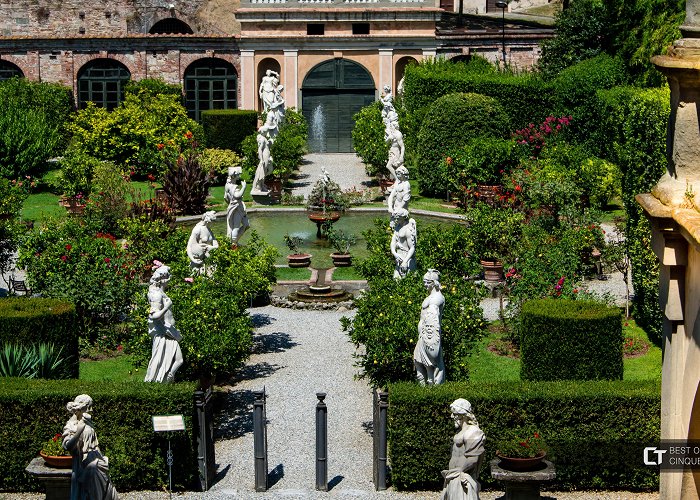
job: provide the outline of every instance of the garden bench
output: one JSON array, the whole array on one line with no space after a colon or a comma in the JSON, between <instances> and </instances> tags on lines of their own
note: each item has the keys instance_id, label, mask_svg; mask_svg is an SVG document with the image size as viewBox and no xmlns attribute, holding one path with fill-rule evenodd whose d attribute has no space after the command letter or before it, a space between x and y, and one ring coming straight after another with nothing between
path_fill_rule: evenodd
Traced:
<instances>
[{"instance_id":1,"label":"garden bench","mask_svg":"<svg viewBox=\"0 0 700 500\"><path fill-rule=\"evenodd\" d=\"M11 293L23 292L27 297L31 296L31 289L28 288L24 280L15 280L12 276L9 279L9 289Z\"/></svg>"}]
</instances>

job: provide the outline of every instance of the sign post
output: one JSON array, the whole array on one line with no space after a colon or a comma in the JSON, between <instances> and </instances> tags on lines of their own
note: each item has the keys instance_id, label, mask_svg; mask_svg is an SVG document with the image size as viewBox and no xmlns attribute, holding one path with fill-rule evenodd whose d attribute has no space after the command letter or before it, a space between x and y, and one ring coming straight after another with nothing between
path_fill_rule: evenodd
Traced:
<instances>
[{"instance_id":1,"label":"sign post","mask_svg":"<svg viewBox=\"0 0 700 500\"><path fill-rule=\"evenodd\" d=\"M183 415L166 415L162 416L152 416L153 426L154 432L167 432L168 448L166 458L169 469L169 479L168 483L169 487L169 498L172 499L172 474L173 456L171 448L171 432L178 431L184 431L185 429L184 419Z\"/></svg>"}]
</instances>

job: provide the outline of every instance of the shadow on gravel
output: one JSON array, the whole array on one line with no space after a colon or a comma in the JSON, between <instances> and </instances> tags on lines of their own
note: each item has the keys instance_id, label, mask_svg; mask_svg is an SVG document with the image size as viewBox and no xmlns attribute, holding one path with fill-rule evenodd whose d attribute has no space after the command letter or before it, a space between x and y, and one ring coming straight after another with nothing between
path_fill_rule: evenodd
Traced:
<instances>
[{"instance_id":1,"label":"shadow on gravel","mask_svg":"<svg viewBox=\"0 0 700 500\"><path fill-rule=\"evenodd\" d=\"M271 316L267 314L261 313L252 313L251 316L251 321L254 328L257 328L270 325L276 320Z\"/></svg>"},{"instance_id":2,"label":"shadow on gravel","mask_svg":"<svg viewBox=\"0 0 700 500\"><path fill-rule=\"evenodd\" d=\"M229 385L234 385L239 382L247 380L255 380L255 379L268 377L282 367L265 362L261 362L251 365L242 366L229 381Z\"/></svg>"},{"instance_id":3,"label":"shadow on gravel","mask_svg":"<svg viewBox=\"0 0 700 500\"><path fill-rule=\"evenodd\" d=\"M369 420L371 421L363 421L361 425L365 433L366 433L371 436L373 436L373 421Z\"/></svg>"},{"instance_id":4,"label":"shadow on gravel","mask_svg":"<svg viewBox=\"0 0 700 500\"><path fill-rule=\"evenodd\" d=\"M253 431L253 406L254 396L252 390L242 390L238 391L232 391L221 395L217 400L217 404L218 408L215 408L214 438L217 440L238 438Z\"/></svg>"},{"instance_id":5,"label":"shadow on gravel","mask_svg":"<svg viewBox=\"0 0 700 500\"><path fill-rule=\"evenodd\" d=\"M260 334L255 334L253 337L254 344L252 350L252 354L280 353L298 345L296 342L292 341L290 335L284 332L270 332L272 333Z\"/></svg>"},{"instance_id":6,"label":"shadow on gravel","mask_svg":"<svg viewBox=\"0 0 700 500\"><path fill-rule=\"evenodd\" d=\"M229 470L231 466L229 463L226 467L218 471L217 472L214 478L212 486L217 483L225 477ZM217 468L220 467L220 464L217 464Z\"/></svg>"},{"instance_id":7,"label":"shadow on gravel","mask_svg":"<svg viewBox=\"0 0 700 500\"><path fill-rule=\"evenodd\" d=\"M284 465L280 463L273 470L268 473L268 489L272 487L284 477Z\"/></svg>"},{"instance_id":8,"label":"shadow on gravel","mask_svg":"<svg viewBox=\"0 0 700 500\"><path fill-rule=\"evenodd\" d=\"M344 479L344 476L340 475L337 475L328 482L328 491L330 491Z\"/></svg>"}]
</instances>

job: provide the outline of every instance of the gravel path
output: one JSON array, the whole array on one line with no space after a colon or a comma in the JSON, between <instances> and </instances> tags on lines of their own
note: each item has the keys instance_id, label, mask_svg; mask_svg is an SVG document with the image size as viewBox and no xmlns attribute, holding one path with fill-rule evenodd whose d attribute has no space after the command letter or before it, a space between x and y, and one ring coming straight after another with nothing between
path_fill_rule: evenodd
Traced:
<instances>
[{"instance_id":1,"label":"gravel path","mask_svg":"<svg viewBox=\"0 0 700 500\"><path fill-rule=\"evenodd\" d=\"M305 156L302 166L292 180L292 194L297 195L309 196L314 185L321 175L321 169L326 168L332 180L340 185L343 191L354 187L358 190L365 189L374 181L366 175L364 166L360 159L353 153L338 153L334 154L324 153L312 153Z\"/></svg>"}]
</instances>

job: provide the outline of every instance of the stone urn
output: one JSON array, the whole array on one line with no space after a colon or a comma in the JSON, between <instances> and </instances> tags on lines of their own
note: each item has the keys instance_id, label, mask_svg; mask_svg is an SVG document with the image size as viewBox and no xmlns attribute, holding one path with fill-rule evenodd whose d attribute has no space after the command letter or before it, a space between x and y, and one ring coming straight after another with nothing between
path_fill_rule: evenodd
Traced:
<instances>
[{"instance_id":1,"label":"stone urn","mask_svg":"<svg viewBox=\"0 0 700 500\"><path fill-rule=\"evenodd\" d=\"M503 280L503 265L501 261L494 259L485 258L480 261L484 272L484 280L490 282L499 282Z\"/></svg>"},{"instance_id":2,"label":"stone urn","mask_svg":"<svg viewBox=\"0 0 700 500\"><path fill-rule=\"evenodd\" d=\"M298 254L291 254L287 256L288 266L291 268L310 267L312 254L304 253L300 253Z\"/></svg>"},{"instance_id":3,"label":"stone urn","mask_svg":"<svg viewBox=\"0 0 700 500\"><path fill-rule=\"evenodd\" d=\"M332 259L334 267L347 267L351 266L352 262L352 255L348 253L339 253L331 253L330 256Z\"/></svg>"},{"instance_id":4,"label":"stone urn","mask_svg":"<svg viewBox=\"0 0 700 500\"><path fill-rule=\"evenodd\" d=\"M543 467L543 461L546 456L546 452L541 451L539 454L534 457L530 457L520 458L503 456L497 450L496 455L500 460L499 466L503 469L518 472L528 472L537 470Z\"/></svg>"}]
</instances>

